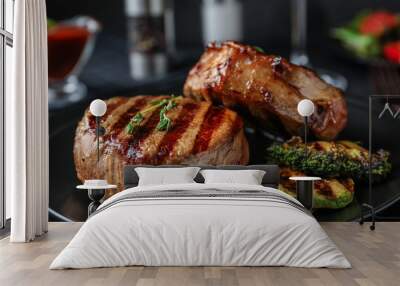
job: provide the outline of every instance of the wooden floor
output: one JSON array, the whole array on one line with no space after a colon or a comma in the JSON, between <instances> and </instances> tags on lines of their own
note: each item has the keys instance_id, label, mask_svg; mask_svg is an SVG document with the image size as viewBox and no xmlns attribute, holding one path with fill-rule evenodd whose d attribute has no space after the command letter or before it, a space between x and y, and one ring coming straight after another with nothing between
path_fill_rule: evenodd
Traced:
<instances>
[{"instance_id":1,"label":"wooden floor","mask_svg":"<svg viewBox=\"0 0 400 286\"><path fill-rule=\"evenodd\" d=\"M368 225L360 226L356 223L322 223L324 228L351 262L354 268L348 270L330 269L310 269L279 267L134 267L79 270L48 270L49 265L54 258L58 254L80 227L81 223L50 223L49 233L41 238L29 244L10 244L7 237L0 241L0 286L35 285L69 286L92 285L133 285L142 286L165 285L169 286L190 285L224 285L228 286L241 285L245 286L278 285L363 285L380 285L385 286L400 285L400 223L391 223L379 223L375 232L369 231Z\"/></svg>"}]
</instances>

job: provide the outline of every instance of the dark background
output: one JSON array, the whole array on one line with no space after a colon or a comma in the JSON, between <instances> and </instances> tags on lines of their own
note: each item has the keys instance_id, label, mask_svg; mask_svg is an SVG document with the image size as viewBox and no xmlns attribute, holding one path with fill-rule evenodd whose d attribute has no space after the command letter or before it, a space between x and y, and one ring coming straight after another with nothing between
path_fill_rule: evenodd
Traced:
<instances>
[{"instance_id":1,"label":"dark background","mask_svg":"<svg viewBox=\"0 0 400 286\"><path fill-rule=\"evenodd\" d=\"M74 130L85 109L93 98L107 98L118 95L180 93L188 70L195 62L202 51L200 0L175 0L176 45L180 59L165 77L145 80L140 82L132 80L129 73L128 49L126 39L126 19L124 13L124 1L96 0L48 0L47 4L48 16L58 21L78 15L90 15L100 21L103 27L98 39L93 55L80 77L89 89L88 97L83 101L60 110L50 112L50 207L58 213L74 220L80 220L85 217L88 200L86 194L74 191L74 186L79 183L76 178L72 161L72 151ZM368 139L368 95L376 93L373 87L371 77L371 67L353 61L338 53L330 36L330 30L349 21L358 11L366 9L383 9L400 12L400 1L396 0L308 0L308 51L313 66L331 70L344 75L350 83L345 95L348 103L349 115L347 128L341 133L340 138L359 141L367 148ZM290 51L290 0L251 0L243 1L244 17L244 43L261 46L267 52L281 55L287 57ZM374 130L374 148L385 148L391 152L395 168L391 179L384 185L377 186L374 191L377 205L384 216L400 216L400 206L394 204L400 197L400 150L396 132L399 127L400 120L377 121ZM354 220L360 207L346 209L336 213L328 212L321 214L319 218L323 220ZM258 158L252 162L262 163L264 146L253 146L258 153L252 153ZM365 200L367 191L366 186L357 186L356 192L364 195L358 198L359 203ZM382 102L378 100L373 107L374 114L378 114L382 107Z\"/></svg>"},{"instance_id":2,"label":"dark background","mask_svg":"<svg viewBox=\"0 0 400 286\"><path fill-rule=\"evenodd\" d=\"M288 50L290 43L290 23L289 0L245 0L243 5L244 11L244 39L246 43L258 45L275 51ZM323 48L324 42L329 40L329 28L343 24L349 20L356 12L362 9L371 9L384 8L388 10L400 11L400 1L396 0L308 0L309 10L309 48ZM47 2L48 16L60 20L80 14L91 15L103 23L103 32L125 37L126 33L126 28L124 10L124 1L118 0L68 0L52 0ZM177 47L184 48L201 47L201 31L200 0L175 0Z\"/></svg>"}]
</instances>

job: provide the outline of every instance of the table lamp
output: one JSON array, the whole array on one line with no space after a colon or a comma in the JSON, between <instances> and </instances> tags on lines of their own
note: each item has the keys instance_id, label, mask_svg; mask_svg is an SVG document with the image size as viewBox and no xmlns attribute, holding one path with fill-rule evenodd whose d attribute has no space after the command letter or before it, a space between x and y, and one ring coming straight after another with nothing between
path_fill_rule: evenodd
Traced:
<instances>
[{"instance_id":1,"label":"table lamp","mask_svg":"<svg viewBox=\"0 0 400 286\"><path fill-rule=\"evenodd\" d=\"M99 99L96 99L91 102L90 107L90 111L93 116L95 116L96 122L96 129L97 149L97 164L99 163L100 155L99 137L104 134L104 128L101 127L100 122L101 117L105 114L107 110L107 106L105 102L104 101Z\"/></svg>"},{"instance_id":2,"label":"table lamp","mask_svg":"<svg viewBox=\"0 0 400 286\"><path fill-rule=\"evenodd\" d=\"M107 180L101 179L91 179L89 180L85 180L84 184L77 186L77 189L83 189L88 191L88 195L92 202L88 205L88 217L95 212L101 203L101 200L104 198L106 189L114 189L118 187L115 185L108 184ZM96 122L96 128L97 150L97 167L99 167L100 155L100 144L99 142L100 136L104 135L105 129L100 125L100 121L101 117L105 114L107 110L107 106L105 102L99 99L96 99L91 102L89 110L92 115L95 116Z\"/></svg>"},{"instance_id":3,"label":"table lamp","mask_svg":"<svg viewBox=\"0 0 400 286\"><path fill-rule=\"evenodd\" d=\"M297 108L298 113L304 118L304 142L305 146L306 160L308 155L307 149L307 145L308 125L308 118L314 113L315 107L312 101L308 99L303 99L298 103Z\"/></svg>"},{"instance_id":4,"label":"table lamp","mask_svg":"<svg viewBox=\"0 0 400 286\"><path fill-rule=\"evenodd\" d=\"M296 187L297 199L303 204L306 209L312 210L313 204L314 181L322 180L318 177L303 176L299 177L294 176L289 179L296 181ZM308 119L314 112L315 107L312 101L308 99L303 99L298 103L297 108L298 112L304 119L304 136L305 156L305 160L309 159L308 158L307 138L308 132Z\"/></svg>"}]
</instances>

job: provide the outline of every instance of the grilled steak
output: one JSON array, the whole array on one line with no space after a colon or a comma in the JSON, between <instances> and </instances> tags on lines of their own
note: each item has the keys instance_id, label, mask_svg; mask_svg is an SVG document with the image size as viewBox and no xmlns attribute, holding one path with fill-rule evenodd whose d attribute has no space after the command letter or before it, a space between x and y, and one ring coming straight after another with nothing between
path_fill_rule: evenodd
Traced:
<instances>
[{"instance_id":1,"label":"grilled steak","mask_svg":"<svg viewBox=\"0 0 400 286\"><path fill-rule=\"evenodd\" d=\"M167 115L172 121L171 128L167 131L158 131L156 127L160 119L160 109L155 109L150 112L143 113L143 119L141 125L132 134L128 132L126 127L130 121L136 114L153 105L155 101L167 98L167 96L138 96L130 98L117 97L107 100L108 111L102 118L101 124L107 132L100 138L100 145L101 155L99 164L97 168L97 159L95 127L95 119L87 110L77 127L74 146L74 157L77 174L81 181L91 178L105 178L111 183L117 184L120 188L123 183L123 165L128 164L150 164L154 165L165 164L248 164L248 144L244 134L242 119L235 112L223 107L217 107L208 102L197 102L189 98L181 98L176 107L168 111Z\"/></svg>"},{"instance_id":2,"label":"grilled steak","mask_svg":"<svg viewBox=\"0 0 400 286\"><path fill-rule=\"evenodd\" d=\"M239 106L248 110L252 115L263 123L267 123L272 119L278 120L290 134L300 134L304 123L297 111L297 105L300 100L307 98L313 101L316 106L316 110L309 123L311 131L320 139L333 139L345 127L347 120L347 106L341 91L323 81L312 71L306 68L294 65L279 57L264 54L251 47L232 42L225 42L219 45L211 44L190 72L184 86L184 95L216 102L229 107Z\"/></svg>"}]
</instances>

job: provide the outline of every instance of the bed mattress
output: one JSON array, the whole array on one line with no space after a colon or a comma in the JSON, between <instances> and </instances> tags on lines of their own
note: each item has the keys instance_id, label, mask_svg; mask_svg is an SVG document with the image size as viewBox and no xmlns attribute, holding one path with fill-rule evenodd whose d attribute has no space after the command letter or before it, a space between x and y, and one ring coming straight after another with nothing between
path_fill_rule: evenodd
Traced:
<instances>
[{"instance_id":1,"label":"bed mattress","mask_svg":"<svg viewBox=\"0 0 400 286\"><path fill-rule=\"evenodd\" d=\"M350 264L343 254L330 239L312 215L296 200L276 189L254 185L224 184L192 184L145 186L131 188L117 194L105 201L93 215L86 221L73 239L51 264L50 269L109 267L140 265L149 266L277 266L351 268Z\"/></svg>"}]
</instances>

